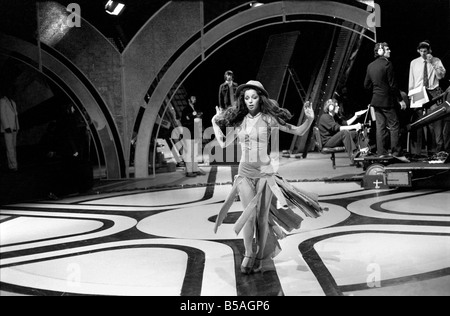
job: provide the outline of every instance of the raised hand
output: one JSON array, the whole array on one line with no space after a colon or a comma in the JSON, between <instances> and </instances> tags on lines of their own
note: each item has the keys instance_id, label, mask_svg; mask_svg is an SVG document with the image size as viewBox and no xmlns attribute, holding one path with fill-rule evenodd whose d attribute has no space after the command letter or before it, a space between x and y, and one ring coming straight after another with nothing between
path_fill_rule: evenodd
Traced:
<instances>
[{"instance_id":1,"label":"raised hand","mask_svg":"<svg viewBox=\"0 0 450 316\"><path fill-rule=\"evenodd\" d=\"M314 120L315 116L314 112L312 108L312 103L308 101L304 104L304 109L306 117L310 120Z\"/></svg>"},{"instance_id":2,"label":"raised hand","mask_svg":"<svg viewBox=\"0 0 450 316\"><path fill-rule=\"evenodd\" d=\"M211 121L212 121L213 125L216 124L216 119L217 119L220 114L221 116L222 111L220 107L218 106L216 106L216 113L213 117Z\"/></svg>"},{"instance_id":3,"label":"raised hand","mask_svg":"<svg viewBox=\"0 0 450 316\"><path fill-rule=\"evenodd\" d=\"M368 112L368 109L360 111L359 111L354 114L358 117L358 118L362 116Z\"/></svg>"}]
</instances>

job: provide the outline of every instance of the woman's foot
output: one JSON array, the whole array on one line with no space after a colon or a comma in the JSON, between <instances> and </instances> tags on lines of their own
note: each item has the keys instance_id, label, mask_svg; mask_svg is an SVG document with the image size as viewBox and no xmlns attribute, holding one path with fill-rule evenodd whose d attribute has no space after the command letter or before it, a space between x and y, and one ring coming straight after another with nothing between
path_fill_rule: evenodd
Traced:
<instances>
[{"instance_id":1,"label":"woman's foot","mask_svg":"<svg viewBox=\"0 0 450 316\"><path fill-rule=\"evenodd\" d=\"M248 275L252 273L253 268L254 264L254 258L249 256L244 256L244 258L241 265L241 272Z\"/></svg>"},{"instance_id":2,"label":"woman's foot","mask_svg":"<svg viewBox=\"0 0 450 316\"><path fill-rule=\"evenodd\" d=\"M253 269L253 273L258 273L262 272L263 268L263 259L260 259L256 258L254 264Z\"/></svg>"},{"instance_id":3,"label":"woman's foot","mask_svg":"<svg viewBox=\"0 0 450 316\"><path fill-rule=\"evenodd\" d=\"M202 171L204 170L200 170L193 173L198 176L202 176L206 175L206 172Z\"/></svg>"}]
</instances>

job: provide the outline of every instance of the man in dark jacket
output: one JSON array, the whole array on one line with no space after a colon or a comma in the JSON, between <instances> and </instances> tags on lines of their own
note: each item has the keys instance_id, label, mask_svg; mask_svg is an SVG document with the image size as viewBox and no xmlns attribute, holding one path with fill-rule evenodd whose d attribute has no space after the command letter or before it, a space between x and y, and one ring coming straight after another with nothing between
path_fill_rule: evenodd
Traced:
<instances>
[{"instance_id":1,"label":"man in dark jacket","mask_svg":"<svg viewBox=\"0 0 450 316\"><path fill-rule=\"evenodd\" d=\"M400 124L397 112L397 108L400 103L402 110L406 110L406 104L403 100L395 78L393 65L389 59L391 55L391 51L387 43L378 43L375 47L375 58L377 59L368 66L365 82L365 88L373 92L371 106L375 109L377 130L376 134L377 144L377 152L379 156L388 156L392 155L388 152L389 136L390 134L390 147L394 156L401 156L402 150L399 139Z\"/></svg>"},{"instance_id":2,"label":"man in dark jacket","mask_svg":"<svg viewBox=\"0 0 450 316\"><path fill-rule=\"evenodd\" d=\"M224 76L225 82L219 86L219 109L224 110L231 106L235 105L235 93L238 86L239 85L235 82L234 81L234 73L229 70L225 72Z\"/></svg>"}]
</instances>

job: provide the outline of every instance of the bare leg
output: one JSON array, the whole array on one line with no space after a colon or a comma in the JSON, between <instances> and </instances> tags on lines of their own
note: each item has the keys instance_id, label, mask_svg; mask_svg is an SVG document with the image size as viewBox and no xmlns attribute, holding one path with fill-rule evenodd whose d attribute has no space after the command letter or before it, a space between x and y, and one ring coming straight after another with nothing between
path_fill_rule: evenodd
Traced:
<instances>
[{"instance_id":1,"label":"bare leg","mask_svg":"<svg viewBox=\"0 0 450 316\"><path fill-rule=\"evenodd\" d=\"M184 139L182 140L183 144L183 158L185 162L186 169L186 173L191 175L194 171L194 157L193 159L194 151L194 141L190 139Z\"/></svg>"},{"instance_id":2,"label":"bare leg","mask_svg":"<svg viewBox=\"0 0 450 316\"><path fill-rule=\"evenodd\" d=\"M254 253L253 252L253 241L255 233L255 223L256 215L252 215L245 225L243 229L243 235L245 250L245 257L253 257ZM256 188L245 178L239 185L240 196L244 209L247 207L256 195Z\"/></svg>"},{"instance_id":3,"label":"bare leg","mask_svg":"<svg viewBox=\"0 0 450 316\"><path fill-rule=\"evenodd\" d=\"M264 258L264 254L266 246L267 239L269 231L269 216L271 203L273 194L269 186L265 184L262 180L258 185L266 185L261 200L261 205L259 205L258 216L257 220L258 224L258 230L257 237L258 235L257 246L258 244L256 259L257 259L256 266L256 271L261 270L261 262Z\"/></svg>"}]
</instances>

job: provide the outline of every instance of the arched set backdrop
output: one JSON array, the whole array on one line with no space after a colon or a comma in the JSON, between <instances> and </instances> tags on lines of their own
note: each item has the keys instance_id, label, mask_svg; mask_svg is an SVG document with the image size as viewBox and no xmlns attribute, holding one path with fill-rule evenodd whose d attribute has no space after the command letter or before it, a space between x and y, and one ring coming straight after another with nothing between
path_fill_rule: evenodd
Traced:
<instances>
[{"instance_id":1,"label":"arched set backdrop","mask_svg":"<svg viewBox=\"0 0 450 316\"><path fill-rule=\"evenodd\" d=\"M0 33L0 54L19 60L38 70L60 87L76 105L85 110L94 124L93 137L99 160L104 162L105 176L109 180L129 177L130 149L137 118L141 108L145 109L138 130L134 162L136 179L149 177L150 146L156 121L161 107L170 102L176 90L196 68L223 46L251 31L273 25L296 22L312 22L323 23L344 27L342 21L353 23L363 29L361 35L376 42L376 30L372 22L373 12L365 5L357 1L345 3L330 1L280 1L253 7L254 1L239 6L210 22L205 24L204 1L170 1L151 17L129 43L122 53L95 28L83 19L81 27L73 27L64 33L61 39L47 43L41 39L40 45ZM40 31L45 30L46 20L55 16L42 16ZM51 33L51 39L55 39L57 33Z\"/></svg>"}]
</instances>

